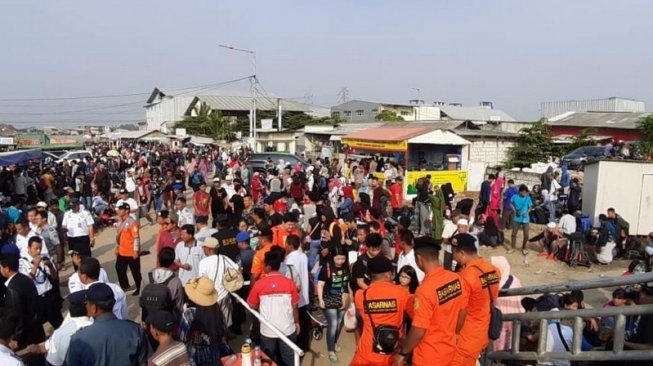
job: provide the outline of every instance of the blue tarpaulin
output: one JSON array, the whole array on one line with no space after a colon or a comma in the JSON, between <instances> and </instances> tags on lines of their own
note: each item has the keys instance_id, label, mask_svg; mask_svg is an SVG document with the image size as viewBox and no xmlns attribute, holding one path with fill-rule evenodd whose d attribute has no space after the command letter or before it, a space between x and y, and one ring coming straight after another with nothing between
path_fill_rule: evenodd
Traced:
<instances>
[{"instance_id":1,"label":"blue tarpaulin","mask_svg":"<svg viewBox=\"0 0 653 366\"><path fill-rule=\"evenodd\" d=\"M40 149L33 149L31 150L22 150L7 152L0 153L0 166L7 166L13 164L21 164L26 162L30 160L35 160L39 161L41 159L42 153Z\"/></svg>"}]
</instances>

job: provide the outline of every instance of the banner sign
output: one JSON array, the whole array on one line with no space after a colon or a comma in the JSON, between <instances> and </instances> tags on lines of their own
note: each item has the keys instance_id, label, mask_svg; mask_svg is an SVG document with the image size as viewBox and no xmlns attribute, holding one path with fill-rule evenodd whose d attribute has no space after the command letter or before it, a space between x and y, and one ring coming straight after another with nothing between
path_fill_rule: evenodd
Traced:
<instances>
[{"instance_id":1,"label":"banner sign","mask_svg":"<svg viewBox=\"0 0 653 366\"><path fill-rule=\"evenodd\" d=\"M407 140L397 141L377 141L360 139L342 138L341 143L349 146L349 148L356 149L367 150L390 151L407 151Z\"/></svg>"},{"instance_id":2,"label":"banner sign","mask_svg":"<svg viewBox=\"0 0 653 366\"><path fill-rule=\"evenodd\" d=\"M407 176L408 181L407 192L408 195L412 195L417 194L416 186L418 179L431 175L430 182L434 185L440 186L446 183L451 183L455 192L461 192L466 190L468 177L467 171L453 170L449 171L408 171Z\"/></svg>"}]
</instances>

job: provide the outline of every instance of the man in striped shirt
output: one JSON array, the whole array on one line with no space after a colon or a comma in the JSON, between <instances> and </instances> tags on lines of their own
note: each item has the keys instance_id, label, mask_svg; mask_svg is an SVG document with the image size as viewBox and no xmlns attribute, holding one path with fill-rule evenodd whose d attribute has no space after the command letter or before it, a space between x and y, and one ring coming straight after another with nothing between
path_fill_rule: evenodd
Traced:
<instances>
[{"instance_id":1,"label":"man in striped shirt","mask_svg":"<svg viewBox=\"0 0 653 366\"><path fill-rule=\"evenodd\" d=\"M171 334L174 330L177 324L174 317L169 311L157 310L148 315L146 322L149 326L149 332L159 345L155 353L148 359L148 366L190 366L189 358L186 346L182 343L174 340Z\"/></svg>"}]
</instances>

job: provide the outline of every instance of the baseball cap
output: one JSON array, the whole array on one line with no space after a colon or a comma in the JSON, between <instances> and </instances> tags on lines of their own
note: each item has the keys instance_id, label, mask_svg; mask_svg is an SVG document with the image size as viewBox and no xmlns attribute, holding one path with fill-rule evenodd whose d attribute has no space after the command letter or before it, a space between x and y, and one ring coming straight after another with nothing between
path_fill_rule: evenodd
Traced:
<instances>
[{"instance_id":1,"label":"baseball cap","mask_svg":"<svg viewBox=\"0 0 653 366\"><path fill-rule=\"evenodd\" d=\"M171 332L175 328L177 324L174 317L170 312L163 310L156 310L149 314L145 320L145 322L153 327L157 330L167 333Z\"/></svg>"},{"instance_id":2,"label":"baseball cap","mask_svg":"<svg viewBox=\"0 0 653 366\"><path fill-rule=\"evenodd\" d=\"M80 199L77 197L72 197L69 202L70 202L71 205L76 205L80 203Z\"/></svg>"},{"instance_id":3,"label":"baseball cap","mask_svg":"<svg viewBox=\"0 0 653 366\"><path fill-rule=\"evenodd\" d=\"M120 189L119 192L119 194L128 194L127 190L125 189Z\"/></svg>"},{"instance_id":4,"label":"baseball cap","mask_svg":"<svg viewBox=\"0 0 653 366\"><path fill-rule=\"evenodd\" d=\"M202 244L203 247L214 249L218 247L219 243L217 239L212 237L207 237Z\"/></svg>"},{"instance_id":5,"label":"baseball cap","mask_svg":"<svg viewBox=\"0 0 653 366\"><path fill-rule=\"evenodd\" d=\"M415 249L427 247L431 247L435 248L439 251L441 248L440 241L432 237L424 236L420 237L414 238L414 247Z\"/></svg>"},{"instance_id":6,"label":"baseball cap","mask_svg":"<svg viewBox=\"0 0 653 366\"><path fill-rule=\"evenodd\" d=\"M475 237L470 234L466 233L462 233L455 235L452 239L452 246L468 249L476 248L476 241Z\"/></svg>"},{"instance_id":7,"label":"baseball cap","mask_svg":"<svg viewBox=\"0 0 653 366\"><path fill-rule=\"evenodd\" d=\"M216 177L214 178L213 179L214 184L216 182L221 182L221 179L219 177Z\"/></svg>"},{"instance_id":8,"label":"baseball cap","mask_svg":"<svg viewBox=\"0 0 653 366\"><path fill-rule=\"evenodd\" d=\"M43 201L39 201L36 205L36 207L42 208L46 208L48 207L46 203Z\"/></svg>"},{"instance_id":9,"label":"baseball cap","mask_svg":"<svg viewBox=\"0 0 653 366\"><path fill-rule=\"evenodd\" d=\"M95 283L90 286L87 290L86 300L90 302L102 302L109 301L114 299L114 295L112 290L107 284L103 283Z\"/></svg>"},{"instance_id":10,"label":"baseball cap","mask_svg":"<svg viewBox=\"0 0 653 366\"><path fill-rule=\"evenodd\" d=\"M557 227L555 226L557 226L555 222L551 222L547 223L547 228L552 229Z\"/></svg>"},{"instance_id":11,"label":"baseball cap","mask_svg":"<svg viewBox=\"0 0 653 366\"><path fill-rule=\"evenodd\" d=\"M246 242L250 240L250 236L248 232L239 232L236 236L236 241L239 242Z\"/></svg>"},{"instance_id":12,"label":"baseball cap","mask_svg":"<svg viewBox=\"0 0 653 366\"><path fill-rule=\"evenodd\" d=\"M117 208L119 210L131 210L131 208L129 204L125 202L121 203Z\"/></svg>"},{"instance_id":13,"label":"baseball cap","mask_svg":"<svg viewBox=\"0 0 653 366\"><path fill-rule=\"evenodd\" d=\"M0 254L7 255L19 255L20 253L20 249L14 244L5 244L0 250Z\"/></svg>"},{"instance_id":14,"label":"baseball cap","mask_svg":"<svg viewBox=\"0 0 653 366\"><path fill-rule=\"evenodd\" d=\"M462 218L458 220L457 225L460 226L465 226L469 225L469 223L467 219Z\"/></svg>"},{"instance_id":15,"label":"baseball cap","mask_svg":"<svg viewBox=\"0 0 653 366\"><path fill-rule=\"evenodd\" d=\"M68 255L77 255L81 253L76 250L69 250L68 253Z\"/></svg>"},{"instance_id":16,"label":"baseball cap","mask_svg":"<svg viewBox=\"0 0 653 366\"><path fill-rule=\"evenodd\" d=\"M233 176L231 175L227 175L225 178L225 180L229 181L232 180L233 180Z\"/></svg>"},{"instance_id":17,"label":"baseball cap","mask_svg":"<svg viewBox=\"0 0 653 366\"><path fill-rule=\"evenodd\" d=\"M380 255L375 257L368 262L368 274L377 274L381 273L392 272L393 268L391 261L387 257Z\"/></svg>"},{"instance_id":18,"label":"baseball cap","mask_svg":"<svg viewBox=\"0 0 653 366\"><path fill-rule=\"evenodd\" d=\"M87 298L87 290L81 290L72 293L68 295L67 299L70 304L73 305L83 305L85 302Z\"/></svg>"}]
</instances>

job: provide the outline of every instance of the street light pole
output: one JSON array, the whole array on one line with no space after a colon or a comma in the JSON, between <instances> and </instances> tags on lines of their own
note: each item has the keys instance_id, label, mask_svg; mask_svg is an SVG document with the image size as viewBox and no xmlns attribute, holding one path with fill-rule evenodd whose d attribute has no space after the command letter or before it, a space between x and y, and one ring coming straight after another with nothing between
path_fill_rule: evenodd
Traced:
<instances>
[{"instance_id":1,"label":"street light pole","mask_svg":"<svg viewBox=\"0 0 653 366\"><path fill-rule=\"evenodd\" d=\"M250 62L252 63L252 74L250 78L250 83L252 98L252 111L250 115L251 119L250 124L250 138L252 142L252 147L255 153L256 151L256 145L257 137L256 124L257 94L256 83L257 85L256 52L251 50L243 49L225 45L219 45L219 47L225 48L231 50L245 53L249 55Z\"/></svg>"}]
</instances>

